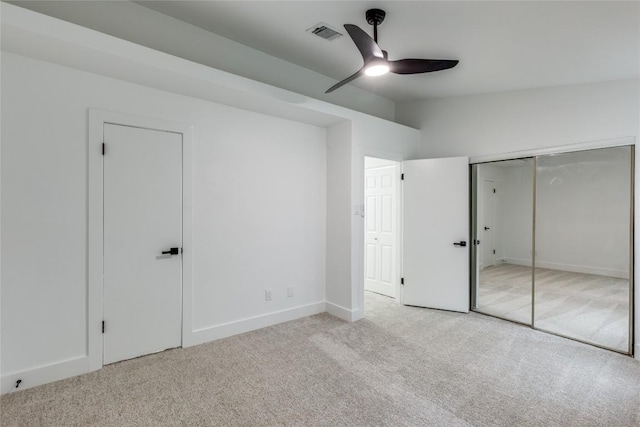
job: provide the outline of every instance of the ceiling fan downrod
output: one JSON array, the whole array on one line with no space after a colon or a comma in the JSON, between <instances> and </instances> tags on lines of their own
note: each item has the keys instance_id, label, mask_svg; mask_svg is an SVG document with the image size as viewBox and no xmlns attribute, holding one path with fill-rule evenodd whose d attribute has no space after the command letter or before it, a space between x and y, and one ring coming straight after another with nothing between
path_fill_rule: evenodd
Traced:
<instances>
[{"instance_id":1,"label":"ceiling fan downrod","mask_svg":"<svg viewBox=\"0 0 640 427\"><path fill-rule=\"evenodd\" d=\"M374 40L377 44L378 41L377 26L383 22L385 18L386 14L384 10L378 9L370 9L366 11L366 21L374 27Z\"/></svg>"}]
</instances>

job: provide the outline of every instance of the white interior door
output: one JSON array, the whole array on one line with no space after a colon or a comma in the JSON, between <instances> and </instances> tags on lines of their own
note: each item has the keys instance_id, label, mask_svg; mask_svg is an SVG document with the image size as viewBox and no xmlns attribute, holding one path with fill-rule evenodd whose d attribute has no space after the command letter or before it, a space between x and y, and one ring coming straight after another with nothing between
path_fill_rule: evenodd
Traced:
<instances>
[{"instance_id":1,"label":"white interior door","mask_svg":"<svg viewBox=\"0 0 640 427\"><path fill-rule=\"evenodd\" d=\"M495 265L496 253L495 235L496 229L495 225L496 195L496 185L494 181L487 180L483 180L482 185L482 192L481 197L482 203L480 223L478 225L480 232L480 236L481 260L482 268L490 267Z\"/></svg>"},{"instance_id":2,"label":"white interior door","mask_svg":"<svg viewBox=\"0 0 640 427\"><path fill-rule=\"evenodd\" d=\"M386 165L381 166L365 167L365 280L365 290L371 291L395 298L396 294L397 234L397 210L396 206L397 194L398 166L397 162L388 161Z\"/></svg>"},{"instance_id":3,"label":"white interior door","mask_svg":"<svg viewBox=\"0 0 640 427\"><path fill-rule=\"evenodd\" d=\"M182 258L180 254L182 243L182 135L174 133L104 123L105 154L104 159L104 316L105 324L104 339L104 364L141 356L181 345ZM171 248L178 248L178 254L161 254Z\"/></svg>"},{"instance_id":4,"label":"white interior door","mask_svg":"<svg viewBox=\"0 0 640 427\"><path fill-rule=\"evenodd\" d=\"M433 159L405 161L403 165L403 276L404 280L402 304L464 312L469 312L469 198L468 157L455 158Z\"/></svg>"}]
</instances>

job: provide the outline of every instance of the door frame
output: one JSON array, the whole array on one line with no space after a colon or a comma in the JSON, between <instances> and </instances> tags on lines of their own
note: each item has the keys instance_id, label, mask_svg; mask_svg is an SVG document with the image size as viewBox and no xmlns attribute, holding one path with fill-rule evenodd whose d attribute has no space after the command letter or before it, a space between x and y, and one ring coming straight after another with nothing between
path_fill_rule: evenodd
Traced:
<instances>
[{"instance_id":1,"label":"door frame","mask_svg":"<svg viewBox=\"0 0 640 427\"><path fill-rule=\"evenodd\" d=\"M364 219L360 214L364 205L364 195L365 157L371 157L399 162L399 173L402 174L402 163L405 159L402 154L369 147L360 146L356 148L355 153L357 160L357 180L352 182L355 191L351 193L356 196L359 212L352 215L352 222L355 226L356 233L352 238L352 247L355 248L354 254L357 264L355 271L357 275L355 279L357 286L357 295L352 295L357 303L357 315L351 320L354 321L365 317L364 312L364 276L365 254L364 248L365 244L365 228ZM402 192L400 191L396 194L397 222L396 233L397 231L396 241L398 245L396 253L396 303L402 303L402 286L400 286L402 253ZM399 189L401 189L401 183L399 179L398 181Z\"/></svg>"},{"instance_id":2,"label":"door frame","mask_svg":"<svg viewBox=\"0 0 640 427\"><path fill-rule=\"evenodd\" d=\"M182 323L181 346L184 346L186 336L191 332L192 306L192 182L192 150L193 126L162 119L151 118L130 114L90 108L88 112L88 186L87 297L87 353L89 364L89 372L103 368L103 353L102 322L104 313L103 300L104 283L103 278L104 265L103 242L103 212L104 208L103 191L103 157L102 153L103 129L105 123L182 134L182 224L183 236L182 271Z\"/></svg>"},{"instance_id":3,"label":"door frame","mask_svg":"<svg viewBox=\"0 0 640 427\"><path fill-rule=\"evenodd\" d=\"M400 246L402 244L401 229L401 219L402 209L400 201L402 186L400 177L402 173L402 160L389 159L377 156L365 155L363 158L363 168L362 172L363 184L362 192L363 200L366 202L364 198L366 190L366 181L365 177L366 171L366 158L373 158L395 162L396 172L399 175L396 180L395 189L395 203L396 223L394 241L395 246L396 244L395 274L393 279L395 283L395 299L399 302L400 296L401 261ZM361 209L360 214L363 219L362 231L363 235L363 245L362 270L363 290L365 285L364 272L364 268L366 264L366 216L364 209L366 205L363 203Z\"/></svg>"}]
</instances>

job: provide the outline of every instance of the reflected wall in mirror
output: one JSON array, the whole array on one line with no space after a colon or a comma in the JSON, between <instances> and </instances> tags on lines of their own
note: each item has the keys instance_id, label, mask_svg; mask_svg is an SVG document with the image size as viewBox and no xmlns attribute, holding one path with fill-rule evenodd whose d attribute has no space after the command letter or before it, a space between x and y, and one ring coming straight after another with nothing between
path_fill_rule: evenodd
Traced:
<instances>
[{"instance_id":1,"label":"reflected wall in mirror","mask_svg":"<svg viewBox=\"0 0 640 427\"><path fill-rule=\"evenodd\" d=\"M538 157L536 172L535 301L534 327L623 352L629 351L631 223L631 174L632 148L627 146Z\"/></svg>"},{"instance_id":2,"label":"reflected wall in mirror","mask_svg":"<svg viewBox=\"0 0 640 427\"><path fill-rule=\"evenodd\" d=\"M530 158L480 164L475 166L475 201L476 219L475 223L476 281L474 289L474 309L481 312L521 323L531 324L532 314L532 238L534 161Z\"/></svg>"}]
</instances>

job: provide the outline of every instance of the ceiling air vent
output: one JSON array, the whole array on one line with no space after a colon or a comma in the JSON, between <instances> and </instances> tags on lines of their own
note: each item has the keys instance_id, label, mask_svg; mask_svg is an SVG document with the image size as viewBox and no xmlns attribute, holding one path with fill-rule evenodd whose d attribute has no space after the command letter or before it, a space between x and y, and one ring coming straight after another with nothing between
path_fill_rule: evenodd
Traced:
<instances>
[{"instance_id":1,"label":"ceiling air vent","mask_svg":"<svg viewBox=\"0 0 640 427\"><path fill-rule=\"evenodd\" d=\"M315 25L307 30L307 31L320 37L326 40L332 41L342 36L343 34L339 32L334 28L325 23L321 22L321 23Z\"/></svg>"}]
</instances>

